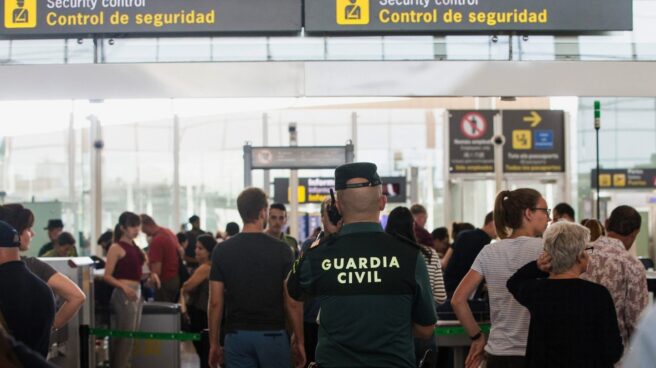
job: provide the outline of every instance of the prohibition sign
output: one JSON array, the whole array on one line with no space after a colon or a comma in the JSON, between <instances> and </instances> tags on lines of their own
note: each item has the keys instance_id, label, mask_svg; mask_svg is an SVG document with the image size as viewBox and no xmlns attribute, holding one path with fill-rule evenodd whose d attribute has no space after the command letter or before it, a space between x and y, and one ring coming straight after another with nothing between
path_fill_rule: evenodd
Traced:
<instances>
[{"instance_id":1,"label":"prohibition sign","mask_svg":"<svg viewBox=\"0 0 656 368\"><path fill-rule=\"evenodd\" d=\"M465 114L461 120L460 127L461 131L466 138L473 139L478 139L482 137L486 133L488 126L487 122L484 116L479 113L474 112L470 112Z\"/></svg>"}]
</instances>

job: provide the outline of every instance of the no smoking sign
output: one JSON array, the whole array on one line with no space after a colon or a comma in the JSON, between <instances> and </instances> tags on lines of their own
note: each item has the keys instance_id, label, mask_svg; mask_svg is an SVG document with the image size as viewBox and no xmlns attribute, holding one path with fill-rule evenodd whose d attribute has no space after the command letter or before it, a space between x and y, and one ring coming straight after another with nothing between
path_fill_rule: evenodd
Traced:
<instances>
[{"instance_id":1,"label":"no smoking sign","mask_svg":"<svg viewBox=\"0 0 656 368\"><path fill-rule=\"evenodd\" d=\"M462 133L466 138L471 139L478 139L484 136L488 128L488 123L484 116L479 113L471 112L464 115L460 123L460 129Z\"/></svg>"}]
</instances>

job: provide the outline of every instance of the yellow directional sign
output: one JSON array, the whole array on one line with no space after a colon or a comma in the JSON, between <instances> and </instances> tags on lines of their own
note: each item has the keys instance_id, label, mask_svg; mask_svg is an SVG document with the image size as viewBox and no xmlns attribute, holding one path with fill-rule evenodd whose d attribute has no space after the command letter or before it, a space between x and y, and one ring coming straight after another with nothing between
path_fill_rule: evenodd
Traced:
<instances>
[{"instance_id":1,"label":"yellow directional sign","mask_svg":"<svg viewBox=\"0 0 656 368\"><path fill-rule=\"evenodd\" d=\"M599 181L600 187L610 187L611 185L611 174L600 174L599 177Z\"/></svg>"},{"instance_id":2,"label":"yellow directional sign","mask_svg":"<svg viewBox=\"0 0 656 368\"><path fill-rule=\"evenodd\" d=\"M531 123L531 127L534 128L538 126L542 120L542 117L535 111L531 111L530 115L528 116L524 116L522 121L526 122Z\"/></svg>"},{"instance_id":3,"label":"yellow directional sign","mask_svg":"<svg viewBox=\"0 0 656 368\"><path fill-rule=\"evenodd\" d=\"M613 186L616 187L625 187L626 185L626 174L622 173L617 173L619 174L613 174Z\"/></svg>"}]
</instances>

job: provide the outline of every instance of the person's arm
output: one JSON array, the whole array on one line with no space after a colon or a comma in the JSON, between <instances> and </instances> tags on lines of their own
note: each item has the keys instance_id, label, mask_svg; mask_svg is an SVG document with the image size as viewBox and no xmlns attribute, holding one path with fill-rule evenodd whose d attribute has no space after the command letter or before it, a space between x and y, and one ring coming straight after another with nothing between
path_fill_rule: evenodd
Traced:
<instances>
[{"instance_id":1,"label":"person's arm","mask_svg":"<svg viewBox=\"0 0 656 368\"><path fill-rule=\"evenodd\" d=\"M508 290L519 303L528 308L530 308L534 288L536 284L536 280L540 278L545 278L549 276L549 274L541 271L538 267L537 261L532 261L517 270L514 275L509 278L506 284Z\"/></svg>"},{"instance_id":2,"label":"person's arm","mask_svg":"<svg viewBox=\"0 0 656 368\"><path fill-rule=\"evenodd\" d=\"M197 268L186 282L182 286L182 291L185 293L189 293L201 284L205 280L209 277L210 270L210 266L206 264L203 264Z\"/></svg>"},{"instance_id":3,"label":"person's arm","mask_svg":"<svg viewBox=\"0 0 656 368\"><path fill-rule=\"evenodd\" d=\"M151 262L149 265L150 272L158 275L158 277L161 277L162 267L162 263L160 262Z\"/></svg>"},{"instance_id":4,"label":"person's arm","mask_svg":"<svg viewBox=\"0 0 656 368\"><path fill-rule=\"evenodd\" d=\"M453 254L453 250L452 246L448 248L444 256L440 261L441 263L441 267L443 270L446 269Z\"/></svg>"},{"instance_id":5,"label":"person's arm","mask_svg":"<svg viewBox=\"0 0 656 368\"><path fill-rule=\"evenodd\" d=\"M292 331L292 347L294 362L294 366L297 368L301 368L305 366L306 358L304 344L303 317L303 303L295 300L288 295L287 288L287 279L283 283L283 291L285 303L285 307Z\"/></svg>"},{"instance_id":6,"label":"person's arm","mask_svg":"<svg viewBox=\"0 0 656 368\"><path fill-rule=\"evenodd\" d=\"M481 331L479 326L474 317L469 305L468 300L469 296L476 290L485 277L481 274L471 268L457 287L451 300L451 304L458 319L463 326L468 335L471 337L478 335ZM465 364L466 368L477 367L482 362L486 340L484 335L480 334L477 339L473 340Z\"/></svg>"},{"instance_id":7,"label":"person's arm","mask_svg":"<svg viewBox=\"0 0 656 368\"><path fill-rule=\"evenodd\" d=\"M144 257L144 263L148 265L149 271L150 271L146 277L147 277L147 285L156 289L160 289L161 287L161 283L159 274L153 271L151 267L151 263L150 263L148 255L142 251L141 251ZM161 262L160 264L160 271L161 269Z\"/></svg>"},{"instance_id":8,"label":"person's arm","mask_svg":"<svg viewBox=\"0 0 656 368\"><path fill-rule=\"evenodd\" d=\"M631 268L630 265L625 266L625 271L628 275L623 279L626 281L625 288L626 291L624 299L624 316L618 315L618 319L623 318L625 328L629 337L631 337L636 327L643 312L648 305L648 294L646 273L644 267L639 262L635 262L635 268ZM634 257L628 254L627 257Z\"/></svg>"},{"instance_id":9,"label":"person's arm","mask_svg":"<svg viewBox=\"0 0 656 368\"><path fill-rule=\"evenodd\" d=\"M124 250L117 244L114 244L110 246L107 257L105 268L105 272L103 276L103 280L108 284L116 288L121 289L125 293L129 300L134 301L137 299L137 295L135 291L114 277L113 278L113 273L117 263L121 258L125 256Z\"/></svg>"},{"instance_id":10,"label":"person's arm","mask_svg":"<svg viewBox=\"0 0 656 368\"><path fill-rule=\"evenodd\" d=\"M290 297L298 301L303 301L311 296L313 278L310 264L309 255L305 254L303 257L299 257L294 262L287 278L286 285L287 292Z\"/></svg>"},{"instance_id":11,"label":"person's arm","mask_svg":"<svg viewBox=\"0 0 656 368\"><path fill-rule=\"evenodd\" d=\"M216 281L210 280L208 312L208 322L210 346L209 359L210 367L217 367L218 364L223 364L223 353L222 348L219 343L219 335L221 328L221 318L223 314L224 302L224 282Z\"/></svg>"},{"instance_id":12,"label":"person's arm","mask_svg":"<svg viewBox=\"0 0 656 368\"><path fill-rule=\"evenodd\" d=\"M435 324L437 320L436 310L434 302L426 266L426 262L422 254L418 251L416 262L414 275L415 279L415 295L412 310L413 332L416 337L423 339L429 339L434 333Z\"/></svg>"},{"instance_id":13,"label":"person's arm","mask_svg":"<svg viewBox=\"0 0 656 368\"><path fill-rule=\"evenodd\" d=\"M603 326L603 330L602 337L604 341L604 346L599 347L602 354L607 358L604 360L610 364L614 364L620 360L624 352L624 348L618 325L618 321L613 300L610 294L606 288L600 287L602 294L603 292L602 303L598 306L602 311L602 317L600 322Z\"/></svg>"},{"instance_id":14,"label":"person's arm","mask_svg":"<svg viewBox=\"0 0 656 368\"><path fill-rule=\"evenodd\" d=\"M446 301L447 298L440 260L437 254L432 248L428 248L431 252L431 259L430 264L427 264L427 268L429 272L430 283L433 295L434 300L437 305L442 304Z\"/></svg>"},{"instance_id":15,"label":"person's arm","mask_svg":"<svg viewBox=\"0 0 656 368\"><path fill-rule=\"evenodd\" d=\"M157 274L160 278L162 273L163 249L163 245L161 242L161 237L155 236L151 241L148 247L148 252L147 256L149 268L151 272Z\"/></svg>"},{"instance_id":16,"label":"person's arm","mask_svg":"<svg viewBox=\"0 0 656 368\"><path fill-rule=\"evenodd\" d=\"M645 362L656 362L656 336L653 332L656 327L656 307L651 307L650 311L645 314L636 330L631 343L631 347L623 360L623 368L645 368Z\"/></svg>"},{"instance_id":17,"label":"person's arm","mask_svg":"<svg viewBox=\"0 0 656 368\"><path fill-rule=\"evenodd\" d=\"M47 283L54 293L61 298L64 302L55 315L53 326L55 329L59 329L65 326L74 316L86 300L86 296L78 286L67 277L58 272L49 279Z\"/></svg>"}]
</instances>

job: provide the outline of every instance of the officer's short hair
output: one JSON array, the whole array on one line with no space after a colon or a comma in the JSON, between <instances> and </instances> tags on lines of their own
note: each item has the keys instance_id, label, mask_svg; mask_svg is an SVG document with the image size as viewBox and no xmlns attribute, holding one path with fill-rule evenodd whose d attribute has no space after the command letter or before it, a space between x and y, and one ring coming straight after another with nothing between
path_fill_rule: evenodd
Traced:
<instances>
[{"instance_id":1,"label":"officer's short hair","mask_svg":"<svg viewBox=\"0 0 656 368\"><path fill-rule=\"evenodd\" d=\"M251 187L244 190L240 193L237 199L237 205L240 216L244 224L257 221L260 211L267 208L267 197L263 190L255 187Z\"/></svg>"}]
</instances>

